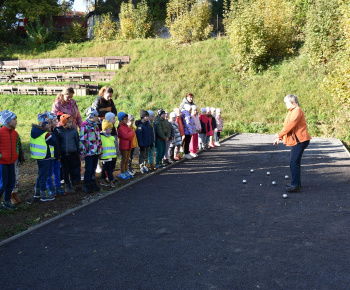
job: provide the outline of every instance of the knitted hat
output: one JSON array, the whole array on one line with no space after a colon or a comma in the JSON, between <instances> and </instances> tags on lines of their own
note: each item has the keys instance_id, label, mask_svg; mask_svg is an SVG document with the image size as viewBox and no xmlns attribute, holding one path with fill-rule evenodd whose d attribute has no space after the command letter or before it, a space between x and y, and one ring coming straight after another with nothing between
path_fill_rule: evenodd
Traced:
<instances>
[{"instance_id":1,"label":"knitted hat","mask_svg":"<svg viewBox=\"0 0 350 290\"><path fill-rule=\"evenodd\" d=\"M217 113L221 113L221 109L219 108L217 108L216 111Z\"/></svg>"},{"instance_id":2,"label":"knitted hat","mask_svg":"<svg viewBox=\"0 0 350 290\"><path fill-rule=\"evenodd\" d=\"M152 117L154 114L155 113L151 110L146 111L148 112L150 117Z\"/></svg>"},{"instance_id":3,"label":"knitted hat","mask_svg":"<svg viewBox=\"0 0 350 290\"><path fill-rule=\"evenodd\" d=\"M192 110L198 109L197 108L197 106L195 105L191 105Z\"/></svg>"},{"instance_id":4,"label":"knitted hat","mask_svg":"<svg viewBox=\"0 0 350 290\"><path fill-rule=\"evenodd\" d=\"M202 115L204 113L206 113L206 108L202 107L201 110Z\"/></svg>"},{"instance_id":5,"label":"knitted hat","mask_svg":"<svg viewBox=\"0 0 350 290\"><path fill-rule=\"evenodd\" d=\"M61 126L65 126L68 121L73 120L72 116L68 114L64 114L60 116L60 123L63 125Z\"/></svg>"},{"instance_id":6,"label":"knitted hat","mask_svg":"<svg viewBox=\"0 0 350 290\"><path fill-rule=\"evenodd\" d=\"M169 119L176 118L176 113L175 112L171 112L169 116L171 118Z\"/></svg>"},{"instance_id":7,"label":"knitted hat","mask_svg":"<svg viewBox=\"0 0 350 290\"><path fill-rule=\"evenodd\" d=\"M187 104L184 105L184 110L189 111L191 110L191 105Z\"/></svg>"},{"instance_id":8,"label":"knitted hat","mask_svg":"<svg viewBox=\"0 0 350 290\"><path fill-rule=\"evenodd\" d=\"M213 107L211 107L211 111L212 113L217 110Z\"/></svg>"},{"instance_id":9,"label":"knitted hat","mask_svg":"<svg viewBox=\"0 0 350 290\"><path fill-rule=\"evenodd\" d=\"M40 126L44 126L50 124L51 122L49 117L47 113L46 112L44 113L38 114L37 119Z\"/></svg>"},{"instance_id":10,"label":"knitted hat","mask_svg":"<svg viewBox=\"0 0 350 290\"><path fill-rule=\"evenodd\" d=\"M12 112L7 110L2 110L4 111L0 112L0 123L1 121L2 125L6 125L7 124L14 119L18 117Z\"/></svg>"},{"instance_id":11,"label":"knitted hat","mask_svg":"<svg viewBox=\"0 0 350 290\"><path fill-rule=\"evenodd\" d=\"M126 115L127 117L127 114L123 112L119 112L117 115L119 121L121 121Z\"/></svg>"},{"instance_id":12,"label":"knitted hat","mask_svg":"<svg viewBox=\"0 0 350 290\"><path fill-rule=\"evenodd\" d=\"M91 107L90 107L86 109L86 114L87 118L97 117L98 115L98 114L97 110Z\"/></svg>"},{"instance_id":13,"label":"knitted hat","mask_svg":"<svg viewBox=\"0 0 350 290\"><path fill-rule=\"evenodd\" d=\"M115 114L111 112L109 112L105 114L105 119L110 122L112 118L113 119L115 116Z\"/></svg>"},{"instance_id":14,"label":"knitted hat","mask_svg":"<svg viewBox=\"0 0 350 290\"><path fill-rule=\"evenodd\" d=\"M53 113L49 111L44 112L47 113L47 114L49 118L49 119L53 120L57 119L57 116Z\"/></svg>"},{"instance_id":15,"label":"knitted hat","mask_svg":"<svg viewBox=\"0 0 350 290\"><path fill-rule=\"evenodd\" d=\"M206 112L208 113L210 111L210 107L206 107Z\"/></svg>"},{"instance_id":16,"label":"knitted hat","mask_svg":"<svg viewBox=\"0 0 350 290\"><path fill-rule=\"evenodd\" d=\"M130 114L128 114L128 121L134 120L134 116Z\"/></svg>"},{"instance_id":17,"label":"knitted hat","mask_svg":"<svg viewBox=\"0 0 350 290\"><path fill-rule=\"evenodd\" d=\"M160 116L166 113L165 112L162 108L161 109L160 107L157 111L157 115Z\"/></svg>"},{"instance_id":18,"label":"knitted hat","mask_svg":"<svg viewBox=\"0 0 350 290\"><path fill-rule=\"evenodd\" d=\"M145 110L141 110L140 113L140 117L141 119L145 117L150 115L149 112L148 112Z\"/></svg>"},{"instance_id":19,"label":"knitted hat","mask_svg":"<svg viewBox=\"0 0 350 290\"><path fill-rule=\"evenodd\" d=\"M105 131L110 128L113 128L113 124L105 119L104 119L102 123L102 131Z\"/></svg>"},{"instance_id":20,"label":"knitted hat","mask_svg":"<svg viewBox=\"0 0 350 290\"><path fill-rule=\"evenodd\" d=\"M62 111L58 111L56 115L57 115L57 118L60 122L60 118L64 113Z\"/></svg>"}]
</instances>

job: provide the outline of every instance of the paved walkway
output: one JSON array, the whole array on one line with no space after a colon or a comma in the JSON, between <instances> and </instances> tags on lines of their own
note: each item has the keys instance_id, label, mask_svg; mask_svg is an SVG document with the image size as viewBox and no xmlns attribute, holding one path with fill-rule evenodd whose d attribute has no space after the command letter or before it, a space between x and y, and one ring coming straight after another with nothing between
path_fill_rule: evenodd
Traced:
<instances>
[{"instance_id":1,"label":"paved walkway","mask_svg":"<svg viewBox=\"0 0 350 290\"><path fill-rule=\"evenodd\" d=\"M288 166L289 150L282 145L272 146L272 135L240 134L226 141L223 146L202 154L196 159L184 162L70 214L0 247L1 264L0 268L2 289L190 289L350 289L349 177L350 173L350 159L339 141L335 139L313 139L303 158L302 178L303 192L290 194L287 199L283 199L285 175L290 175ZM272 186L271 181L276 181L278 185ZM247 184L242 183L243 178L247 180Z\"/></svg>"}]
</instances>

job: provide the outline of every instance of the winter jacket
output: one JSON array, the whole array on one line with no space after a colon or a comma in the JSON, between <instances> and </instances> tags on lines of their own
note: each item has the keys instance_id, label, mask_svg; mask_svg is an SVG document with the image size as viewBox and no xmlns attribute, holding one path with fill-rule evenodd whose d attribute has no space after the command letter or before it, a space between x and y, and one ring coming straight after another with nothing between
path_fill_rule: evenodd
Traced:
<instances>
[{"instance_id":1,"label":"winter jacket","mask_svg":"<svg viewBox=\"0 0 350 290\"><path fill-rule=\"evenodd\" d=\"M85 156L90 156L97 155L101 154L103 149L101 140L100 135L100 131L97 124L92 123L88 121L84 121L80 130L80 134L79 138L80 140L79 147L80 155Z\"/></svg>"},{"instance_id":2,"label":"winter jacket","mask_svg":"<svg viewBox=\"0 0 350 290\"><path fill-rule=\"evenodd\" d=\"M138 147L138 140L136 134L134 134L134 137L132 141L132 148L134 148ZM133 125L132 126L128 126L135 132L136 131L136 127Z\"/></svg>"},{"instance_id":3,"label":"winter jacket","mask_svg":"<svg viewBox=\"0 0 350 290\"><path fill-rule=\"evenodd\" d=\"M18 159L17 144L19 138L18 134L15 130L11 129L9 129L5 126L0 127L0 164L13 164Z\"/></svg>"},{"instance_id":4,"label":"winter jacket","mask_svg":"<svg viewBox=\"0 0 350 290\"><path fill-rule=\"evenodd\" d=\"M153 147L155 145L156 133L156 126L154 122L149 122L150 126L151 136L151 141L150 145L151 143L150 147Z\"/></svg>"},{"instance_id":5,"label":"winter jacket","mask_svg":"<svg viewBox=\"0 0 350 290\"><path fill-rule=\"evenodd\" d=\"M192 105L196 105L192 102L190 103L185 96L183 100L182 102L183 103L181 103L179 108L181 112L185 109L184 106L186 104L188 104L192 106Z\"/></svg>"},{"instance_id":6,"label":"winter jacket","mask_svg":"<svg viewBox=\"0 0 350 290\"><path fill-rule=\"evenodd\" d=\"M213 136L212 120L212 115L210 115L208 116L209 122L209 128L208 126L209 130L208 132L207 130L207 136Z\"/></svg>"},{"instance_id":7,"label":"winter jacket","mask_svg":"<svg viewBox=\"0 0 350 290\"><path fill-rule=\"evenodd\" d=\"M137 120L135 123L136 127L137 125L136 134L138 143L140 148L143 147L147 147L151 145L154 141L153 134L153 130L149 122L148 121L143 123L141 120Z\"/></svg>"},{"instance_id":8,"label":"winter jacket","mask_svg":"<svg viewBox=\"0 0 350 290\"><path fill-rule=\"evenodd\" d=\"M132 148L132 141L135 135L135 132L128 126L124 124L119 124L117 131L118 132L119 144L119 150L131 150Z\"/></svg>"},{"instance_id":9,"label":"winter jacket","mask_svg":"<svg viewBox=\"0 0 350 290\"><path fill-rule=\"evenodd\" d=\"M181 135L179 131L179 127L177 123L175 122L170 122L170 123L172 126L174 133L174 137L171 144L172 148L173 146L177 146L182 145L182 140Z\"/></svg>"},{"instance_id":10,"label":"winter jacket","mask_svg":"<svg viewBox=\"0 0 350 290\"><path fill-rule=\"evenodd\" d=\"M195 123L196 130L197 132L201 132L201 127L202 129L201 125L200 120L198 115L194 116L192 114L192 117Z\"/></svg>"},{"instance_id":11,"label":"winter jacket","mask_svg":"<svg viewBox=\"0 0 350 290\"><path fill-rule=\"evenodd\" d=\"M168 120L168 125L171 133L170 134L170 139L171 141L174 137L174 131L172 126L170 122Z\"/></svg>"},{"instance_id":12,"label":"winter jacket","mask_svg":"<svg viewBox=\"0 0 350 290\"><path fill-rule=\"evenodd\" d=\"M54 135L49 132L45 131L41 126L33 124L32 126L31 133L31 137L35 139L39 137L43 134L47 134L45 136L45 140L47 144L47 150L46 155L44 159L50 159L55 157L53 156L51 156L49 145L54 146L56 149L57 145L57 141Z\"/></svg>"},{"instance_id":13,"label":"winter jacket","mask_svg":"<svg viewBox=\"0 0 350 290\"><path fill-rule=\"evenodd\" d=\"M56 159L60 159L61 157L61 147L59 141L59 137L57 127L56 127L51 130L52 136L53 134L56 140L56 145L54 147L54 156Z\"/></svg>"},{"instance_id":14,"label":"winter jacket","mask_svg":"<svg viewBox=\"0 0 350 290\"><path fill-rule=\"evenodd\" d=\"M283 129L278 135L281 141L283 138L283 143L287 146L294 146L298 144L306 141L311 140L311 137L307 130L307 126L304 114L300 107L297 106L289 111L285 120Z\"/></svg>"},{"instance_id":15,"label":"winter jacket","mask_svg":"<svg viewBox=\"0 0 350 290\"><path fill-rule=\"evenodd\" d=\"M196 133L196 129L194 121L192 117L188 111L184 110L182 112L183 117L184 129L185 135L192 135Z\"/></svg>"},{"instance_id":16,"label":"winter jacket","mask_svg":"<svg viewBox=\"0 0 350 290\"><path fill-rule=\"evenodd\" d=\"M217 115L216 118L216 120L217 129L220 133L223 129L223 120L221 116L222 115Z\"/></svg>"},{"instance_id":17,"label":"winter jacket","mask_svg":"<svg viewBox=\"0 0 350 290\"><path fill-rule=\"evenodd\" d=\"M212 130L214 131L217 127L216 120L216 116L212 115L211 123L212 125Z\"/></svg>"},{"instance_id":18,"label":"winter jacket","mask_svg":"<svg viewBox=\"0 0 350 290\"><path fill-rule=\"evenodd\" d=\"M58 138L61 150L61 156L70 155L68 154L74 153L78 153L79 151L79 136L77 130L73 127L69 129L66 129L62 126L61 126L57 128L58 134Z\"/></svg>"},{"instance_id":19,"label":"winter jacket","mask_svg":"<svg viewBox=\"0 0 350 290\"><path fill-rule=\"evenodd\" d=\"M68 114L72 116L73 120L73 126L77 129L81 127L83 123L78 107L76 102L73 98L69 103L63 105L61 101L54 102L52 108L52 112L57 115L59 111L63 112L64 114ZM60 122L58 122L57 127L61 126Z\"/></svg>"},{"instance_id":20,"label":"winter jacket","mask_svg":"<svg viewBox=\"0 0 350 290\"><path fill-rule=\"evenodd\" d=\"M111 112L117 115L117 111L113 101L112 99L108 100L105 100L102 96L98 96L93 103L92 106L94 108L98 111L99 115L98 117L102 118L103 120L105 117L106 113Z\"/></svg>"},{"instance_id":21,"label":"winter jacket","mask_svg":"<svg viewBox=\"0 0 350 290\"><path fill-rule=\"evenodd\" d=\"M209 132L210 128L209 123L209 119L207 115L205 114L200 114L199 117L201 125L201 133L203 134Z\"/></svg>"},{"instance_id":22,"label":"winter jacket","mask_svg":"<svg viewBox=\"0 0 350 290\"><path fill-rule=\"evenodd\" d=\"M162 119L158 116L157 115L155 119L156 129L156 137L157 139L165 141L168 137L170 140L171 134L171 133L170 129L168 125L168 121L166 119Z\"/></svg>"}]
</instances>

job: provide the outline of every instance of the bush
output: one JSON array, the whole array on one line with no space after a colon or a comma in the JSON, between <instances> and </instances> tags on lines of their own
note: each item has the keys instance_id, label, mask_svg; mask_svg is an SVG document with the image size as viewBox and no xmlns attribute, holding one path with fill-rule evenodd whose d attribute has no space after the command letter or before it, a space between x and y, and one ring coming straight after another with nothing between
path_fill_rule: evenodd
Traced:
<instances>
[{"instance_id":1,"label":"bush","mask_svg":"<svg viewBox=\"0 0 350 290\"><path fill-rule=\"evenodd\" d=\"M72 42L77 43L84 41L86 38L86 28L84 27L83 26L81 22L79 22L77 18L74 18L74 19L71 26L64 32L64 41L68 43L68 42Z\"/></svg>"},{"instance_id":2,"label":"bush","mask_svg":"<svg viewBox=\"0 0 350 290\"><path fill-rule=\"evenodd\" d=\"M306 34L304 49L310 60L310 64L314 66L320 64L327 64L337 52L342 49L344 42L343 43L344 38L341 29L340 21L342 20L342 12L340 8L340 1L336 0L314 0L309 7L307 18L307 22L305 30L305 36Z\"/></svg>"},{"instance_id":3,"label":"bush","mask_svg":"<svg viewBox=\"0 0 350 290\"><path fill-rule=\"evenodd\" d=\"M109 13L101 15L101 20L96 22L93 28L94 39L98 41L114 40L116 38L118 30L117 22L113 18L111 13Z\"/></svg>"},{"instance_id":4,"label":"bush","mask_svg":"<svg viewBox=\"0 0 350 290\"><path fill-rule=\"evenodd\" d=\"M296 29L293 20L293 7L290 2L283 0L262 0L250 1L246 0L244 1L231 2L230 10L226 13L225 22L225 28L231 44L231 49L233 60L232 67L239 72L260 71L266 68L271 61L278 60L294 52L294 44L296 33Z\"/></svg>"},{"instance_id":5,"label":"bush","mask_svg":"<svg viewBox=\"0 0 350 290\"><path fill-rule=\"evenodd\" d=\"M119 15L120 23L119 37L123 39L129 39L146 38L150 36L151 26L151 17L150 13L149 8L146 1L144 0L137 4L137 8L135 8L131 0L127 3L121 3L121 11Z\"/></svg>"},{"instance_id":6,"label":"bush","mask_svg":"<svg viewBox=\"0 0 350 290\"><path fill-rule=\"evenodd\" d=\"M49 42L54 32L52 24L52 18L50 17L47 22L47 24L42 24L39 18L35 18L34 23L29 23L26 28L26 30L30 44L37 46L43 45L45 43Z\"/></svg>"},{"instance_id":7,"label":"bush","mask_svg":"<svg viewBox=\"0 0 350 290\"><path fill-rule=\"evenodd\" d=\"M167 6L167 13L166 24L172 37L173 42L177 44L188 43L203 40L208 38L213 28L213 26L209 24L211 16L211 3L207 0L170 0Z\"/></svg>"}]
</instances>

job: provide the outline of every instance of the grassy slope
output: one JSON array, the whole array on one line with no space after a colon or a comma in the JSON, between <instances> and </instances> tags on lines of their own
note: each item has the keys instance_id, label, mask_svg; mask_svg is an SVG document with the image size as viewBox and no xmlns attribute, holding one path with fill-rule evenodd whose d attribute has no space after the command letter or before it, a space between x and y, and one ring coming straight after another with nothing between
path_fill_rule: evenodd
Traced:
<instances>
[{"instance_id":1,"label":"grassy slope","mask_svg":"<svg viewBox=\"0 0 350 290\"><path fill-rule=\"evenodd\" d=\"M137 116L141 108L156 110L160 106L168 110L178 106L187 92L192 92L195 96L195 102L199 107L206 106L213 106L222 108L226 132L276 132L281 128L286 112L282 98L289 93L298 95L302 107L305 111L311 134L319 136L332 136L334 128L336 108L330 96L321 91L320 86L325 73L321 70L313 70L308 68L307 60L301 56L273 66L268 70L261 74L244 79L238 79L230 69L231 60L228 41L222 38L217 40L212 39L194 44L188 47L176 48L171 47L168 40L159 39L137 40L126 42L120 42L114 41L102 43L89 42L82 44L62 45L53 50L39 53L34 53L27 51L7 53L7 57L32 58L70 57L121 55L130 55L131 63L118 71L115 78L112 82L112 86L118 93L116 104L118 111L122 110ZM19 131L25 141L29 140L30 123L35 122L35 117L38 112L51 109L54 97L0 96L0 109L7 109L15 111L19 116ZM82 113L90 105L94 96L76 98ZM337 137L346 139L347 127L342 129L336 128Z\"/></svg>"}]
</instances>

